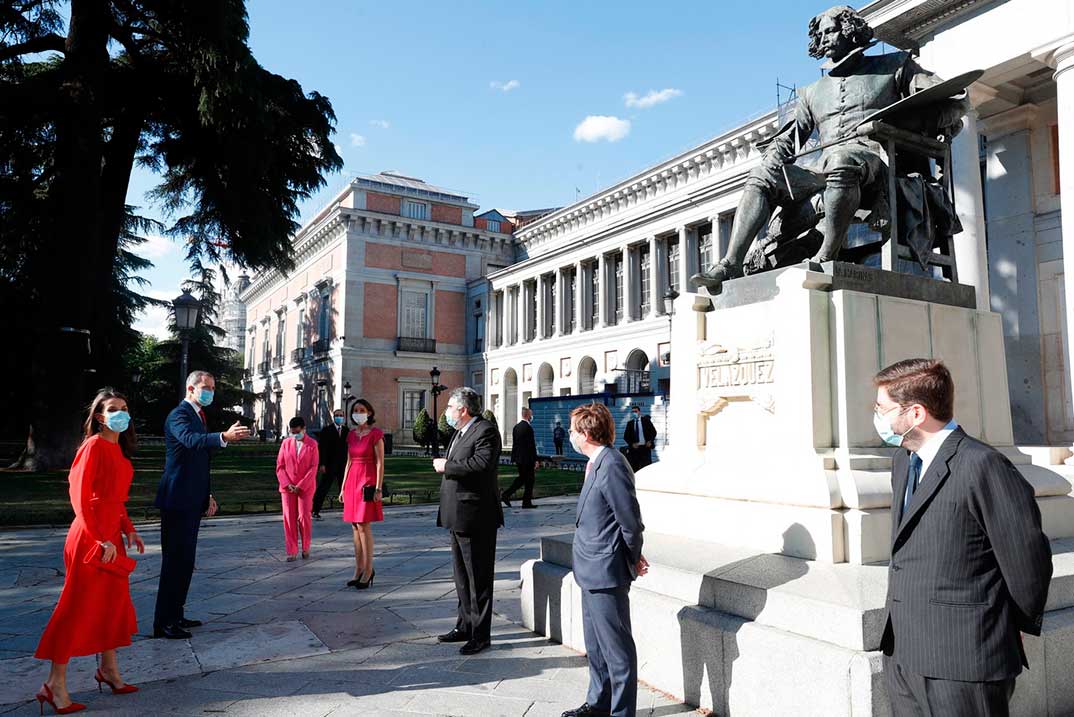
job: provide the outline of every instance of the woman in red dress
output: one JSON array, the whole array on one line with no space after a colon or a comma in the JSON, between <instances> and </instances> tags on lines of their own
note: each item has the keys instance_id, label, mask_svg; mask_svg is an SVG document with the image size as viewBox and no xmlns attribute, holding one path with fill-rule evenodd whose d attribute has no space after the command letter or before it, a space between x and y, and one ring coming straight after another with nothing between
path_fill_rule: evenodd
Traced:
<instances>
[{"instance_id":1,"label":"woman in red dress","mask_svg":"<svg viewBox=\"0 0 1074 717\"><path fill-rule=\"evenodd\" d=\"M375 575L373 564L374 543L371 523L383 521L382 491L384 472L384 451L383 432L373 426L375 419L375 411L369 402L358 398L352 410L352 419L357 427L348 434L348 460L339 498L344 505L343 520L352 524L356 564L354 578L346 584L361 589L369 588Z\"/></svg>"},{"instance_id":2,"label":"woman in red dress","mask_svg":"<svg viewBox=\"0 0 1074 717\"><path fill-rule=\"evenodd\" d=\"M35 657L52 661L49 677L35 697L43 708L47 701L59 715L82 710L85 706L71 701L66 685L67 665L71 657L100 653L99 667L95 675L98 685L107 684L115 695L138 691L121 679L115 648L131 644L131 636L137 632L137 621L129 590L129 573L135 562L126 555L125 547L136 546L139 553L144 552L144 544L127 515L125 505L133 475L130 458L137 444L124 397L111 389L102 389L92 402L84 428L85 437L69 472L69 493L75 516L64 547L65 581L61 596L37 647Z\"/></svg>"}]
</instances>

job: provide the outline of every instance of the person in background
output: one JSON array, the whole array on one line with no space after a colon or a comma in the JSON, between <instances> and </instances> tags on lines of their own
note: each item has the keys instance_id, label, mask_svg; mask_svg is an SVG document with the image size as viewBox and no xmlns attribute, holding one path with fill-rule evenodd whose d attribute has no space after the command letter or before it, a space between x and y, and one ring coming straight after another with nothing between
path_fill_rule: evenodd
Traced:
<instances>
[{"instance_id":1,"label":"person in background","mask_svg":"<svg viewBox=\"0 0 1074 717\"><path fill-rule=\"evenodd\" d=\"M455 628L437 637L440 642L463 642L460 653L466 655L476 654L490 647L497 531L504 524L497 479L499 462L502 449L499 430L481 415L480 397L472 388L463 387L453 390L445 412L446 420L455 431L445 457L433 459L433 469L442 475L437 525L450 531L454 578L458 600L458 614Z\"/></svg>"},{"instance_id":2,"label":"person in background","mask_svg":"<svg viewBox=\"0 0 1074 717\"><path fill-rule=\"evenodd\" d=\"M195 564L198 533L202 517L216 515L217 504L211 493L210 476L210 460L212 455L230 443L245 439L250 430L237 421L225 432L208 432L205 408L212 404L215 393L215 378L208 372L195 370L186 379L186 398L169 413L164 429L165 445L165 464L154 505L161 510L161 547L162 557L154 620L154 638L187 639L192 636L188 629L202 624L199 620L187 619L183 612Z\"/></svg>"},{"instance_id":3,"label":"person in background","mask_svg":"<svg viewBox=\"0 0 1074 717\"><path fill-rule=\"evenodd\" d=\"M323 520L320 513L326 497L335 485L342 482L348 455L348 436L350 429L346 424L345 412L341 407L334 410L332 423L322 428L318 435L318 444L320 460L318 485L313 500L312 510L314 519Z\"/></svg>"},{"instance_id":4,"label":"person in background","mask_svg":"<svg viewBox=\"0 0 1074 717\"><path fill-rule=\"evenodd\" d=\"M642 554L644 528L635 492L634 475L624 456L614 449L615 425L610 411L602 404L591 403L577 407L571 413L570 441L574 449L588 458L585 481L578 499L576 525L572 551L573 576L581 592L583 632L590 675L586 702L579 707L562 713L563 717L594 717L598 716L633 717L636 711L637 691L637 654L631 626L629 592L633 579L648 572L648 563Z\"/></svg>"},{"instance_id":5,"label":"person in background","mask_svg":"<svg viewBox=\"0 0 1074 717\"><path fill-rule=\"evenodd\" d=\"M563 456L563 449L564 441L566 438L566 432L563 428L560 421L558 419L553 430L553 440L555 451L557 456Z\"/></svg>"},{"instance_id":6,"label":"person in background","mask_svg":"<svg viewBox=\"0 0 1074 717\"><path fill-rule=\"evenodd\" d=\"M521 410L522 419L514 427L512 433L513 437L511 457L518 470L518 476L508 489L502 493L502 502L506 507L511 508L510 498L520 487L524 488L522 508L529 509L537 508L533 503L533 493L535 481L535 474L539 464L534 433L532 426L532 411L528 407Z\"/></svg>"},{"instance_id":7,"label":"person in background","mask_svg":"<svg viewBox=\"0 0 1074 717\"><path fill-rule=\"evenodd\" d=\"M281 496L287 562L296 560L298 553L298 534L301 529L302 543L302 558L307 559L310 554L312 527L311 507L316 486L316 475L319 462L318 442L306 434L304 418L296 416L289 421L290 436L282 442L278 455L276 470Z\"/></svg>"},{"instance_id":8,"label":"person in background","mask_svg":"<svg viewBox=\"0 0 1074 717\"><path fill-rule=\"evenodd\" d=\"M627 456L633 470L637 471L652 463L652 451L657 436L657 432L649 416L641 414L641 407L635 404L632 408L632 414L624 432L624 439L627 445Z\"/></svg>"},{"instance_id":9,"label":"person in background","mask_svg":"<svg viewBox=\"0 0 1074 717\"><path fill-rule=\"evenodd\" d=\"M1032 486L1002 453L966 434L953 417L955 391L952 376L942 361L919 358L900 361L880 371L873 380L877 390L874 425L883 442L897 449L892 458L892 542L886 605L887 616L881 644L884 677L893 714L954 717L1007 716L1017 677L1028 664L1021 633L1039 636L1053 568L1050 544L1041 527L1041 517Z\"/></svg>"},{"instance_id":10,"label":"person in background","mask_svg":"<svg viewBox=\"0 0 1074 717\"><path fill-rule=\"evenodd\" d=\"M66 682L67 666L71 657L99 654L99 666L94 676L99 686L106 683L114 694L134 693L138 688L122 681L115 648L128 646L138 630L136 616L130 593L129 576L136 562L127 556L125 548L135 547L142 554L145 546L129 518L125 506L134 473L131 459L137 444L125 397L111 388L104 388L94 397L84 424L84 438L69 472L69 495L75 515L64 546L65 579L60 598L35 651L35 657L52 661L49 677L35 696L41 707L47 702L58 715L84 710L85 705L71 701Z\"/></svg>"},{"instance_id":11,"label":"person in background","mask_svg":"<svg viewBox=\"0 0 1074 717\"><path fill-rule=\"evenodd\" d=\"M355 558L355 576L346 584L359 590L371 587L375 574L372 523L383 521L382 493L384 477L384 449L383 432L375 426L375 410L366 399L358 399L352 409L352 417L355 427L348 435L348 457L344 479L338 499L343 503L343 520L352 524Z\"/></svg>"}]
</instances>

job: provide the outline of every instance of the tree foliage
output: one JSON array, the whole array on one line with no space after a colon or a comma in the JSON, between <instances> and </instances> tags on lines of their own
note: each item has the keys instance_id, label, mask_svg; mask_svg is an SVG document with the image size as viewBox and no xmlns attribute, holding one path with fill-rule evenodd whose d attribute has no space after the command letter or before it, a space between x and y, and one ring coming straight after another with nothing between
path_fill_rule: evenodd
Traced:
<instances>
[{"instance_id":1,"label":"tree foliage","mask_svg":"<svg viewBox=\"0 0 1074 717\"><path fill-rule=\"evenodd\" d=\"M415 443L420 446L427 449L432 444L433 438L432 434L433 430L433 422L425 408L422 408L418 413L415 419L412 431L412 436Z\"/></svg>"},{"instance_id":2,"label":"tree foliage","mask_svg":"<svg viewBox=\"0 0 1074 717\"><path fill-rule=\"evenodd\" d=\"M297 205L324 184L324 174L343 166L331 140L335 117L328 99L260 66L249 49L245 1L188 2L177 0L0 0L0 300L5 304L5 335L27 337L26 345L6 352L1 366L26 377L23 427L29 426L36 448L27 467L63 466L70 460L77 442L80 408L100 379L121 364L116 353L137 343L130 321L146 300L137 296L138 236L148 225L135 218L126 201L131 171L137 162L158 172L162 180L153 195L170 218L162 232L183 242L196 278L209 266L226 259L253 270L291 268L290 237L296 229Z\"/></svg>"}]
</instances>

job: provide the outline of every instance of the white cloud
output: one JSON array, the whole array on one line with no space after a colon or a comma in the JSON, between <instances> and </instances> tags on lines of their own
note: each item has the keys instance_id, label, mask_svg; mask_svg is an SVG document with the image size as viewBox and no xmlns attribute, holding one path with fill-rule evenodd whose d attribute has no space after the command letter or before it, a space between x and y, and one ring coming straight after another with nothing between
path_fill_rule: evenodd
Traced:
<instances>
[{"instance_id":1,"label":"white cloud","mask_svg":"<svg viewBox=\"0 0 1074 717\"><path fill-rule=\"evenodd\" d=\"M134 251L138 255L146 259L153 260L158 260L176 251L178 247L171 239L157 235L150 235L145 237L146 241L138 246Z\"/></svg>"},{"instance_id":2,"label":"white cloud","mask_svg":"<svg viewBox=\"0 0 1074 717\"><path fill-rule=\"evenodd\" d=\"M651 90L642 97L633 92L627 92L624 96L624 102L627 107L645 109L668 101L683 94L681 90L673 88L668 88L661 90Z\"/></svg>"},{"instance_id":3,"label":"white cloud","mask_svg":"<svg viewBox=\"0 0 1074 717\"><path fill-rule=\"evenodd\" d=\"M374 120L370 120L368 125L382 129L386 129L390 128L390 124L387 120L379 119Z\"/></svg>"},{"instance_id":4,"label":"white cloud","mask_svg":"<svg viewBox=\"0 0 1074 717\"><path fill-rule=\"evenodd\" d=\"M504 92L509 92L520 87L520 82L516 79L512 79L506 82L494 81L490 82L490 88Z\"/></svg>"},{"instance_id":5,"label":"white cloud","mask_svg":"<svg viewBox=\"0 0 1074 717\"><path fill-rule=\"evenodd\" d=\"M573 135L575 141L586 142L596 142L601 141L616 142L626 137L630 133L631 121L611 116L589 115L575 129Z\"/></svg>"},{"instance_id":6,"label":"white cloud","mask_svg":"<svg viewBox=\"0 0 1074 717\"><path fill-rule=\"evenodd\" d=\"M351 132L350 137L350 142L352 147L362 147L366 145L366 140L365 136Z\"/></svg>"},{"instance_id":7,"label":"white cloud","mask_svg":"<svg viewBox=\"0 0 1074 717\"><path fill-rule=\"evenodd\" d=\"M143 311L134 322L134 328L142 333L151 335L159 339L166 339L170 337L168 327L171 311L170 306L159 307L153 306ZM143 293L152 298L172 302L181 292L176 288L169 291L151 289Z\"/></svg>"}]
</instances>

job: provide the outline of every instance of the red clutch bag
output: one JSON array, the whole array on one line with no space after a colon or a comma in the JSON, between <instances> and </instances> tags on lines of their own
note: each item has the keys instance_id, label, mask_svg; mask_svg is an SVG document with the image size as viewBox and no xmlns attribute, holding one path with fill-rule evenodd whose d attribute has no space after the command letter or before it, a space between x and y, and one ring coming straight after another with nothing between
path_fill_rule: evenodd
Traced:
<instances>
[{"instance_id":1,"label":"red clutch bag","mask_svg":"<svg viewBox=\"0 0 1074 717\"><path fill-rule=\"evenodd\" d=\"M112 562L106 563L101 560L103 549L99 547L91 550L84 561L87 564L91 564L107 573L123 578L127 578L136 567L137 564L135 560L125 555L117 554Z\"/></svg>"}]
</instances>

